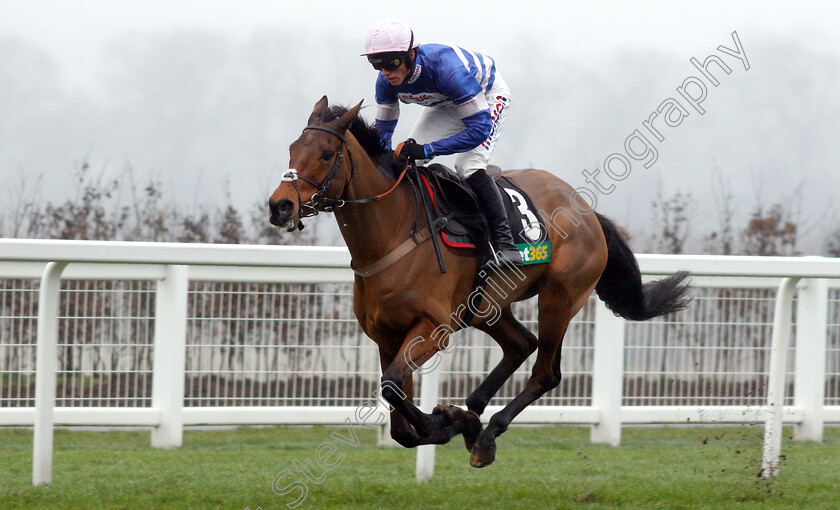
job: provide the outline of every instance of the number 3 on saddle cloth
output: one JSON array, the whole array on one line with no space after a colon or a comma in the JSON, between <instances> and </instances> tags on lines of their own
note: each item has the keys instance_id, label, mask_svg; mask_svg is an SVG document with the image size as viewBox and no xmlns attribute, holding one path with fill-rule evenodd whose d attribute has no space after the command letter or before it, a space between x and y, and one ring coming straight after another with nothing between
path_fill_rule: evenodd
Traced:
<instances>
[{"instance_id":1,"label":"number 3 on saddle cloth","mask_svg":"<svg viewBox=\"0 0 840 510\"><path fill-rule=\"evenodd\" d=\"M440 164L432 164L427 167L419 167L420 177L432 199L442 240L447 245L454 248L478 249L479 267L493 258L487 239L488 228L486 220L480 212L476 199L469 187L459 175ZM530 197L501 174L499 167L491 165L486 169L502 191L502 196L514 241L520 253L523 265L549 263L551 255L551 243L547 239L547 231L543 219L538 213Z\"/></svg>"}]
</instances>

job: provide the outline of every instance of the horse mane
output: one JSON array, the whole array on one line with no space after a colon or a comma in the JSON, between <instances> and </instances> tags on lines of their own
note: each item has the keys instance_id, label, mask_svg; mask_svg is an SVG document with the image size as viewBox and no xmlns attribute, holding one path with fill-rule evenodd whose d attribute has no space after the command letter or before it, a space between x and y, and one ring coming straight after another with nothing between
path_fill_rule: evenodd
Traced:
<instances>
[{"instance_id":1,"label":"horse mane","mask_svg":"<svg viewBox=\"0 0 840 510\"><path fill-rule=\"evenodd\" d=\"M382 140L380 132L375 125L371 125L366 122L358 115L349 128L350 131L365 151L377 164L381 168L387 169L393 173L401 171L402 167L393 157L393 151L386 148ZM350 109L342 105L332 105L325 109L320 118L320 122L329 122L338 119Z\"/></svg>"},{"instance_id":2,"label":"horse mane","mask_svg":"<svg viewBox=\"0 0 840 510\"><path fill-rule=\"evenodd\" d=\"M384 146L379 132L376 127L368 124L358 115L349 128L351 132L364 149L373 159L384 154L387 150ZM332 105L325 109L321 116L321 122L329 122L338 119L350 109L342 105Z\"/></svg>"}]
</instances>

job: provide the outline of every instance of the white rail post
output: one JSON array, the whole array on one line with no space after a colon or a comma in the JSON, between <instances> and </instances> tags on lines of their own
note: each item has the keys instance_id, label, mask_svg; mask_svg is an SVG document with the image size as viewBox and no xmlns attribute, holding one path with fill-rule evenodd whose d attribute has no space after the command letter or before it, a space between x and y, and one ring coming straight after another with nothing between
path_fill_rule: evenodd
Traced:
<instances>
[{"instance_id":1,"label":"white rail post","mask_svg":"<svg viewBox=\"0 0 840 510\"><path fill-rule=\"evenodd\" d=\"M58 311L59 305L60 275L68 263L65 262L49 262L42 273L39 291L39 302L37 323L35 413L33 437L33 473L32 478L33 486L51 483L52 479L54 412L56 390L57 368Z\"/></svg>"},{"instance_id":2,"label":"white rail post","mask_svg":"<svg viewBox=\"0 0 840 510\"><path fill-rule=\"evenodd\" d=\"M183 436L183 417L185 374L185 358L189 267L184 265L166 265L165 278L157 282L154 342L154 358L152 388L152 407L160 410L160 424L151 431L151 446L158 448L173 448L182 446Z\"/></svg>"},{"instance_id":3,"label":"white rail post","mask_svg":"<svg viewBox=\"0 0 840 510\"><path fill-rule=\"evenodd\" d=\"M598 424L591 426L591 441L595 443L604 443L619 447L621 439L621 408L623 392L623 372L625 333L625 320L614 315L601 301L597 299L595 314L592 395L592 406L598 410L599 416Z\"/></svg>"},{"instance_id":4,"label":"white rail post","mask_svg":"<svg viewBox=\"0 0 840 510\"><path fill-rule=\"evenodd\" d=\"M762 473L763 479L778 475L781 451L783 410L786 382L787 355L790 342L790 335L792 323L792 297L799 278L784 278L779 286L776 298L767 391L768 405L764 440Z\"/></svg>"},{"instance_id":5,"label":"white rail post","mask_svg":"<svg viewBox=\"0 0 840 510\"><path fill-rule=\"evenodd\" d=\"M794 426L794 440L809 440L823 442L825 378L827 337L828 290L827 279L807 279L805 288L800 288L797 309L797 325L794 394L794 405L802 409L803 415L803 422Z\"/></svg>"},{"instance_id":6,"label":"white rail post","mask_svg":"<svg viewBox=\"0 0 840 510\"><path fill-rule=\"evenodd\" d=\"M431 413L438 402L439 398L440 374L440 365L432 370L422 373L421 391L420 400L421 398L420 409L425 413ZM417 447L416 470L416 481L419 482L425 481L433 477L435 464L435 451L436 445L431 444L429 445L422 445ZM440 363L434 356L427 364L436 363Z\"/></svg>"}]
</instances>

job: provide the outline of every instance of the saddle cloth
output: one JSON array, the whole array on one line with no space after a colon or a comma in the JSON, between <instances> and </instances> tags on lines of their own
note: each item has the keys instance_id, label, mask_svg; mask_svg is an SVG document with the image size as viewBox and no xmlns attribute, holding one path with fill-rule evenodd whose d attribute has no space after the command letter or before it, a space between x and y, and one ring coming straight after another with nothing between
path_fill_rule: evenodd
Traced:
<instances>
[{"instance_id":1,"label":"saddle cloth","mask_svg":"<svg viewBox=\"0 0 840 510\"><path fill-rule=\"evenodd\" d=\"M481 213L475 196L469 187L458 174L441 164L432 164L427 167L419 167L421 178L432 199L442 240L446 245L455 248L478 249L481 264L492 257L488 244L488 228L486 219ZM546 229L543 218L539 214L530 197L508 179L501 176L501 170L492 164L487 170L499 186L513 237L522 258L522 265L550 262L551 243L547 240Z\"/></svg>"}]
</instances>

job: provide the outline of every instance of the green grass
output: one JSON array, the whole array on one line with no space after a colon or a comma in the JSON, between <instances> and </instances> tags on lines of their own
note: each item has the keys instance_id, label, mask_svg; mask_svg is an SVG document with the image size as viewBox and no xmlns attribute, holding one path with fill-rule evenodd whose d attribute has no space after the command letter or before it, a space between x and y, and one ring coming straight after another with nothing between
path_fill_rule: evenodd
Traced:
<instances>
[{"instance_id":1,"label":"green grass","mask_svg":"<svg viewBox=\"0 0 840 510\"><path fill-rule=\"evenodd\" d=\"M512 508L545 509L572 508L757 508L840 508L840 428L827 428L824 445L790 441L791 430L785 428L784 457L779 478L769 481L759 478L763 432L762 426L720 427L715 426L624 428L621 448L590 444L587 428L555 426L534 428L514 427L498 439L498 458L492 466L480 470L469 467L469 457L460 439L438 449L435 478L420 484L414 482L415 450L376 447L373 431L359 430L360 445L354 448L331 439L329 434L344 428L310 427L245 428L234 431L187 431L182 449L158 450L149 447L149 432L102 432L56 431L53 484L35 488L31 486L32 431L20 429L0 429L0 508L176 508L283 509L297 497L298 490L282 497L271 492L272 478L288 467L298 481L305 478L294 470L293 459L314 459L317 446L328 440L338 445L343 461L318 485L307 480L309 493L298 509L343 508L351 509ZM316 477L324 471L310 464ZM288 485L294 479L289 475L280 486Z\"/></svg>"}]
</instances>

